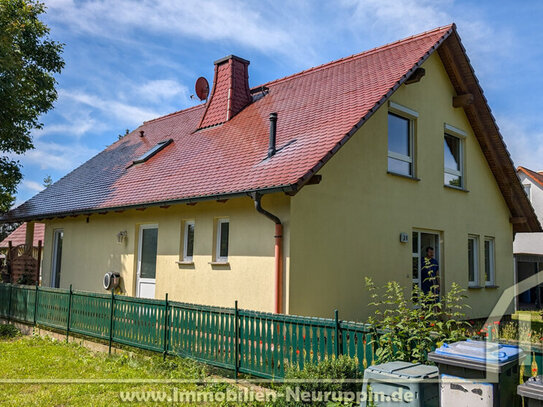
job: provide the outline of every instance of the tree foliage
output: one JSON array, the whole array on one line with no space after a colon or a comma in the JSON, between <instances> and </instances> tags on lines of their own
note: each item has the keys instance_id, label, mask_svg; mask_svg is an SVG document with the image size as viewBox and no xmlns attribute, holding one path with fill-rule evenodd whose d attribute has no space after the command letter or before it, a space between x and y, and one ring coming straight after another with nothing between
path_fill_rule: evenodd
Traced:
<instances>
[{"instance_id":1,"label":"tree foliage","mask_svg":"<svg viewBox=\"0 0 543 407\"><path fill-rule=\"evenodd\" d=\"M55 74L60 73L64 65L62 55L63 45L50 39L49 29L39 18L45 11L45 5L34 0L0 0L0 154L0 171L0 212L6 212L13 203L17 185L22 177L19 162L9 158L14 154L22 154L33 148L31 130L43 127L39 120L40 116L50 110L57 97Z\"/></svg>"}]
</instances>

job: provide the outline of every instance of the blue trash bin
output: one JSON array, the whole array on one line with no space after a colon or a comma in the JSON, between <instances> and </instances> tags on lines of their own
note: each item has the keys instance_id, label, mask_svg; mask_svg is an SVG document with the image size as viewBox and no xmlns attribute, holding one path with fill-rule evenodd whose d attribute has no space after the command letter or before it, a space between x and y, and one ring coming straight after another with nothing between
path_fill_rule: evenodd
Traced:
<instances>
[{"instance_id":1,"label":"blue trash bin","mask_svg":"<svg viewBox=\"0 0 543 407\"><path fill-rule=\"evenodd\" d=\"M517 387L520 377L520 371L519 366L525 356L524 352L517 346L499 344L490 342L469 340L449 344L445 344L428 355L428 359L436 364L439 370L441 382L440 389L440 407L473 407L511 407L520 406L522 400L517 395Z\"/></svg>"}]
</instances>

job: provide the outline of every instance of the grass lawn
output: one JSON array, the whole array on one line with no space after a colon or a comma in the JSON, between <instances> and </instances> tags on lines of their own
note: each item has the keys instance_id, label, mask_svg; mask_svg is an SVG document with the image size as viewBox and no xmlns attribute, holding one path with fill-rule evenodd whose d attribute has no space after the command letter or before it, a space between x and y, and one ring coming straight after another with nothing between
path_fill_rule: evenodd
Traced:
<instances>
[{"instance_id":1,"label":"grass lawn","mask_svg":"<svg viewBox=\"0 0 543 407\"><path fill-rule=\"evenodd\" d=\"M176 391L206 391L215 392L227 389L240 390L232 385L220 383L203 383L204 379L210 375L209 369L203 365L186 359L169 357L164 362L161 356L143 353L112 355L93 352L79 345L72 343L68 344L48 338L19 336L12 339L0 339L0 406L84 406L151 405L195 405L186 403L160 403L136 401L130 402L122 402L120 392L159 392L173 398ZM120 379L125 380L150 379L154 380L187 379L200 380L200 383L114 383ZM96 383L40 383L35 381L59 380L96 379ZM36 382L20 384L5 382L13 379L30 379ZM240 405L237 403L222 402L207 405Z\"/></svg>"}]
</instances>

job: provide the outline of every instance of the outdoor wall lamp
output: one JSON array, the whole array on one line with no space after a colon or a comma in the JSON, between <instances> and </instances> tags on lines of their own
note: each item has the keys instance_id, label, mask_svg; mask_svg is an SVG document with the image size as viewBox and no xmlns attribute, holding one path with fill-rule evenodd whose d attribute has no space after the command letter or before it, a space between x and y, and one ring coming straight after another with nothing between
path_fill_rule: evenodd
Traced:
<instances>
[{"instance_id":1,"label":"outdoor wall lamp","mask_svg":"<svg viewBox=\"0 0 543 407\"><path fill-rule=\"evenodd\" d=\"M128 235L127 231L122 231L117 234L117 243L121 244L127 240L128 236Z\"/></svg>"}]
</instances>

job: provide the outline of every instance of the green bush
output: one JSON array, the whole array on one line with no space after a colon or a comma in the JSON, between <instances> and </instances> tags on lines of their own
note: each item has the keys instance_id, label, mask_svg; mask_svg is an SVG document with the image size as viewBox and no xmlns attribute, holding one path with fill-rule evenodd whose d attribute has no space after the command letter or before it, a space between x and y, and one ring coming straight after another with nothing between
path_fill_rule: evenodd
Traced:
<instances>
[{"instance_id":1,"label":"green bush","mask_svg":"<svg viewBox=\"0 0 543 407\"><path fill-rule=\"evenodd\" d=\"M383 363L396 360L423 363L427 363L427 354L443 342L454 342L466 339L470 325L465 319L464 309L470 307L462 302L466 297L462 288L457 283L452 283L451 288L443 295L439 296L439 286L436 278L430 278L432 286L429 292L425 293L417 285L410 294L406 296L406 291L398 282L392 281L379 288L375 286L371 279L366 278L366 286L370 294L371 301L369 306L375 308L374 315L368 320L374 331L374 344L376 348L376 363Z\"/></svg>"},{"instance_id":2,"label":"green bush","mask_svg":"<svg viewBox=\"0 0 543 407\"><path fill-rule=\"evenodd\" d=\"M7 324L1 324L0 327L0 339L4 339L13 338L19 335L20 333L19 329L14 326L15 325Z\"/></svg>"},{"instance_id":3,"label":"green bush","mask_svg":"<svg viewBox=\"0 0 543 407\"><path fill-rule=\"evenodd\" d=\"M285 376L285 382L278 389L278 393L286 396L289 391L292 394L302 394L302 392L308 392L316 395L329 393L330 397L328 401L323 400L318 400L318 397L310 401L296 400L289 400L285 397L277 397L273 405L276 406L304 406L308 405L323 406L334 405L331 395L339 393L337 392L356 394L361 391L362 383L353 381L362 379L363 375L359 370L359 364L357 359L342 355L337 358L332 358L324 360L318 363L313 363L305 364L303 370L293 367L287 368ZM337 405L356 405L352 403L345 404L337 400ZM295 392L299 389L299 393Z\"/></svg>"}]
</instances>

